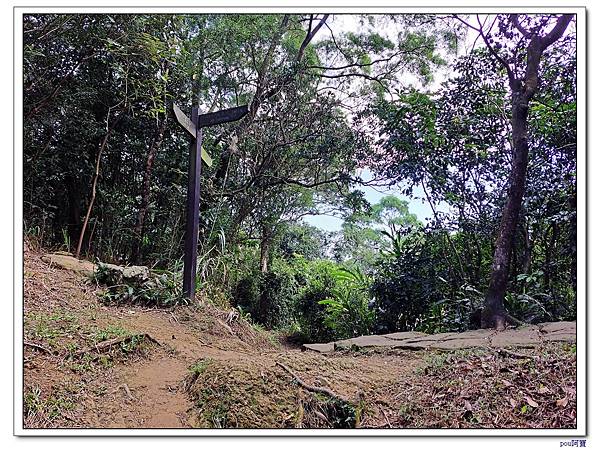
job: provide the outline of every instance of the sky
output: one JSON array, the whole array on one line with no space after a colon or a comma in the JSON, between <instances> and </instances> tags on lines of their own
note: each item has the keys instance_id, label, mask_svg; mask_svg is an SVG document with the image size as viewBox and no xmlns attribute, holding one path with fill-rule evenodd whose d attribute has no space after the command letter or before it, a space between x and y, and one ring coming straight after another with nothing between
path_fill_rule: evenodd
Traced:
<instances>
[{"instance_id":1,"label":"sky","mask_svg":"<svg viewBox=\"0 0 600 450\"><path fill-rule=\"evenodd\" d=\"M368 186L361 186L357 188L365 193L365 198L373 205L386 195L393 195L408 202L410 212L416 215L424 225L433 218L433 213L425 197L423 190L419 187L414 189L413 198L402 195L399 188L385 189L379 187L375 188ZM304 218L305 222L326 231L339 231L343 222L341 218L328 215L311 215ZM359 16L355 15L333 16L333 33L361 30ZM435 91L449 74L448 70L440 70L436 75L434 82L428 88ZM392 40L395 40L395 34L400 30L391 26L388 30L377 30ZM415 76L406 73L403 78L411 84L419 86L420 84ZM466 42L475 37L471 37L460 43L459 55L467 52ZM374 178L369 170L363 170L361 176L365 181ZM447 204L436 205L437 210L445 212L450 211Z\"/></svg>"},{"instance_id":2,"label":"sky","mask_svg":"<svg viewBox=\"0 0 600 450\"><path fill-rule=\"evenodd\" d=\"M415 214L423 224L427 224L433 217L433 213L431 208L426 200L423 190L419 187L415 188L412 198L403 195L398 188L388 189L379 188L374 188L370 186L361 186L357 188L365 193L365 197L371 205L375 204L383 197L387 195L394 195L399 198L408 202L410 212ZM312 215L304 217L304 221L309 224L329 232L334 231L339 231L343 222L339 217L335 217L328 215ZM436 205L436 211L449 212L449 207L445 204ZM372 174L368 170L364 170L361 174L361 178L367 180L372 178Z\"/></svg>"}]
</instances>

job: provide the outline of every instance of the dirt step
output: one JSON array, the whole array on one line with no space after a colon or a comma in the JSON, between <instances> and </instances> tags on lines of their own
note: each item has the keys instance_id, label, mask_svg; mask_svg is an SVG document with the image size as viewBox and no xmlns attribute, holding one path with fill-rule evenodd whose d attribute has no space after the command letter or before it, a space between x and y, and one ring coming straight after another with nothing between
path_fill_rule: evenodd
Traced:
<instances>
[{"instance_id":1,"label":"dirt step","mask_svg":"<svg viewBox=\"0 0 600 450\"><path fill-rule=\"evenodd\" d=\"M125 368L118 380L121 384L114 387L115 395L111 398L107 398L105 408L113 413L107 417L106 427L176 428L189 428L188 417L188 411L191 405L182 385L182 381L188 372L186 363L176 358L167 356L160 356L136 365Z\"/></svg>"}]
</instances>

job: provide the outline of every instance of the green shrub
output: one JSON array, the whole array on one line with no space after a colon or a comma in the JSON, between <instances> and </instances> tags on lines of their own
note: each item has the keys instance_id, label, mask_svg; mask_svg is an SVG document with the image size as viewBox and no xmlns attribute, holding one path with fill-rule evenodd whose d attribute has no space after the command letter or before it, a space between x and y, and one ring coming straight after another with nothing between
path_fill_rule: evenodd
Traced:
<instances>
[{"instance_id":1,"label":"green shrub","mask_svg":"<svg viewBox=\"0 0 600 450\"><path fill-rule=\"evenodd\" d=\"M375 314L369 307L370 295L370 279L358 270L351 270L343 268L338 268L332 272L335 279L335 285L332 291L332 296L318 303L326 306L325 313L324 325L333 330L337 338L347 338L370 333L374 324Z\"/></svg>"},{"instance_id":2,"label":"green shrub","mask_svg":"<svg viewBox=\"0 0 600 450\"><path fill-rule=\"evenodd\" d=\"M319 302L333 296L333 290L335 286L335 278L333 274L338 267L338 265L330 261L324 260L318 260L305 265L303 272L304 278L302 281L303 286L296 298L296 303L297 319L299 327L298 334L299 341L304 342L326 342L335 339L336 335L335 331L324 324L327 317L326 306Z\"/></svg>"},{"instance_id":3,"label":"green shrub","mask_svg":"<svg viewBox=\"0 0 600 450\"><path fill-rule=\"evenodd\" d=\"M137 280L125 281L121 278L116 278L116 271L107 270L102 264L99 264L94 276L97 282L108 285L107 289L102 293L102 301L107 304L138 304L149 306L169 307L178 304L187 302L182 295L181 270L171 271L167 270L152 272L149 279L141 281Z\"/></svg>"},{"instance_id":4,"label":"green shrub","mask_svg":"<svg viewBox=\"0 0 600 450\"><path fill-rule=\"evenodd\" d=\"M295 315L295 307L294 300L299 288L293 269L285 261L279 260L274 260L270 271L262 274L260 278L261 284L261 290L258 305L257 318L260 323L271 329L285 327L293 323Z\"/></svg>"}]
</instances>

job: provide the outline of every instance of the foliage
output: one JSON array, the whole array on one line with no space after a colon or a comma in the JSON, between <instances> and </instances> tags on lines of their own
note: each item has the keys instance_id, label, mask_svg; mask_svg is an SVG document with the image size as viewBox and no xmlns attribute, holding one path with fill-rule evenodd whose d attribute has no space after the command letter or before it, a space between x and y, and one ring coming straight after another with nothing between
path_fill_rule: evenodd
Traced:
<instances>
[{"instance_id":1,"label":"foliage","mask_svg":"<svg viewBox=\"0 0 600 450\"><path fill-rule=\"evenodd\" d=\"M108 304L139 304L147 306L152 306L167 307L186 302L182 294L181 285L181 270L170 271L168 270L157 271L151 274L150 278L146 280L115 280L115 270L107 270L106 266L99 264L95 274L95 278L98 283L105 284L107 287L101 294L102 301Z\"/></svg>"},{"instance_id":2,"label":"foliage","mask_svg":"<svg viewBox=\"0 0 600 450\"><path fill-rule=\"evenodd\" d=\"M327 342L332 340L336 337L335 330L324 325L327 318L326 307L320 302L333 296L333 291L336 285L336 280L334 274L339 269L335 263L325 260L321 260L306 265L302 271L304 275L304 285L298 294L296 304L298 315L299 337L301 341L308 342Z\"/></svg>"},{"instance_id":3,"label":"foliage","mask_svg":"<svg viewBox=\"0 0 600 450\"><path fill-rule=\"evenodd\" d=\"M369 293L370 282L369 278L358 270L351 270L343 268L339 268L332 273L335 283L331 297L320 301L319 304L326 305L324 325L333 330L338 338L345 338L368 334L371 330L374 319L374 314L369 307L370 298Z\"/></svg>"},{"instance_id":4,"label":"foliage","mask_svg":"<svg viewBox=\"0 0 600 450\"><path fill-rule=\"evenodd\" d=\"M262 327L295 330L302 341L324 341L359 333L416 329L430 332L472 329L489 274L510 166L510 95L503 68L481 42L457 57L464 34L453 20L422 14L344 16L299 14L160 14L32 14L24 16L23 57L24 228L35 246L74 250L89 205L98 162L97 191L83 243L83 256L107 262L145 264L154 268L150 281L125 285L98 268L97 280L108 286L103 298L106 302L169 306L180 302L180 264L183 248L189 141L169 112L173 101L185 110L195 103L205 112L248 104L251 112L241 121L205 129L203 144L215 165L202 168L198 271L199 298L216 304L237 307ZM530 322L575 318L577 221L576 170L576 61L574 36L571 32L542 55L540 87L530 106L528 182L513 249L505 306L513 316ZM399 196L384 196L371 206L361 188L361 170L368 168L378 186L394 187ZM340 232L328 233L302 223L303 216L322 213L333 214L344 219ZM424 201L432 210L431 220L422 224L408 208L415 201ZM494 41L503 53L517 43L498 35Z\"/></svg>"}]
</instances>

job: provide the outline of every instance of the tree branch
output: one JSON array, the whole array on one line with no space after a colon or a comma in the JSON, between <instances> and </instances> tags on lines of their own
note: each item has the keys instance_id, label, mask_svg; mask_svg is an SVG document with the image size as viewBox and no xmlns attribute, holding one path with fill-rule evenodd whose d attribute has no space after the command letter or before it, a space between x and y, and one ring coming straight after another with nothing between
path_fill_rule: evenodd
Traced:
<instances>
[{"instance_id":1,"label":"tree branch","mask_svg":"<svg viewBox=\"0 0 600 450\"><path fill-rule=\"evenodd\" d=\"M532 32L526 29L519 23L518 18L519 14L510 14L510 19L514 27L518 29L521 34L526 37L529 38L532 36Z\"/></svg>"},{"instance_id":2,"label":"tree branch","mask_svg":"<svg viewBox=\"0 0 600 450\"><path fill-rule=\"evenodd\" d=\"M541 38L541 45L542 51L555 42L561 37L568 26L571 20L574 16L574 14L565 14L558 19L556 24L552 30L545 36Z\"/></svg>"},{"instance_id":3,"label":"tree branch","mask_svg":"<svg viewBox=\"0 0 600 450\"><path fill-rule=\"evenodd\" d=\"M300 47L296 60L298 62L300 62L303 56L305 50L308 45L312 40L321 27L324 25L330 14L324 14L318 24L312 30L312 14L309 22L309 26L307 34Z\"/></svg>"}]
</instances>

